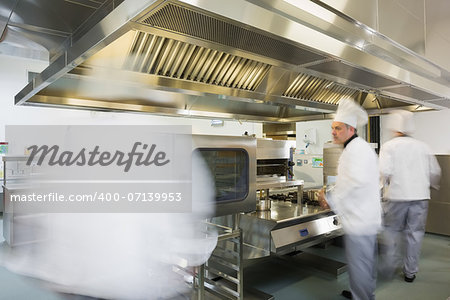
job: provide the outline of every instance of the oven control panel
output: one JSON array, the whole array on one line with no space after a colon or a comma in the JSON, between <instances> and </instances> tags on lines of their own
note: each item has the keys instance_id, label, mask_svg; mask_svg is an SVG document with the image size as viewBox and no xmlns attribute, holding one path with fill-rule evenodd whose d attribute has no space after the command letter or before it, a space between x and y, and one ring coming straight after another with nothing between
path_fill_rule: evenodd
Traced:
<instances>
[{"instance_id":1,"label":"oven control panel","mask_svg":"<svg viewBox=\"0 0 450 300\"><path fill-rule=\"evenodd\" d=\"M340 232L342 227L340 222L336 214L331 216L323 217L310 221L303 223L274 230L271 231L271 235L274 247L279 248L295 244L302 242L307 242L307 240L321 236L334 235L338 234L338 230Z\"/></svg>"}]
</instances>

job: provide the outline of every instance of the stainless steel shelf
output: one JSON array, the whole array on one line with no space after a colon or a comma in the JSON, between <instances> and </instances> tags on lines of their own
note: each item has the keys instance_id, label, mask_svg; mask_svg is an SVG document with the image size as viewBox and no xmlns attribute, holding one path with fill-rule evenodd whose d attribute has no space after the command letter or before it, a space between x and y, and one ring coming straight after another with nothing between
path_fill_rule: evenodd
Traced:
<instances>
[{"instance_id":1,"label":"stainless steel shelf","mask_svg":"<svg viewBox=\"0 0 450 300\"><path fill-rule=\"evenodd\" d=\"M304 181L302 180L294 180L290 181L281 181L261 182L257 182L256 187L257 190L265 189L269 189L278 188L278 189L290 187L294 187L299 186L304 184Z\"/></svg>"}]
</instances>

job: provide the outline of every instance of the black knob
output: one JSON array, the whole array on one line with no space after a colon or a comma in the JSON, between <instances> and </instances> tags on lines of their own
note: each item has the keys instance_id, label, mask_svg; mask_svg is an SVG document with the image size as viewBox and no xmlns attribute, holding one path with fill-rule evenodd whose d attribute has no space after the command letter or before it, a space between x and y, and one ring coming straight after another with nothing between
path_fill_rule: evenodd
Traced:
<instances>
[{"instance_id":1,"label":"black knob","mask_svg":"<svg viewBox=\"0 0 450 300\"><path fill-rule=\"evenodd\" d=\"M333 219L333 224L337 226L339 223L338 219L339 218L335 217Z\"/></svg>"}]
</instances>

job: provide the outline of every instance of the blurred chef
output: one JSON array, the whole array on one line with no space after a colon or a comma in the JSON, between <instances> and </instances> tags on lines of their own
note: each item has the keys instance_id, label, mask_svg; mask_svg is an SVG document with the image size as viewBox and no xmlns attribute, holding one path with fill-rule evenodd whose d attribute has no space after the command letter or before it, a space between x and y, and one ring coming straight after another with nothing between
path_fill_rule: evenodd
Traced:
<instances>
[{"instance_id":1,"label":"blurred chef","mask_svg":"<svg viewBox=\"0 0 450 300\"><path fill-rule=\"evenodd\" d=\"M413 113L407 111L397 110L391 113L387 122L387 127L392 131L394 138L384 144L381 149L380 156L380 167L381 177L385 190L384 196L387 201L384 206L384 230L383 234L385 247L383 254L383 274L390 278L397 267L403 266L404 280L408 282L413 282L418 271L418 263L421 245L423 239L430 195L430 187L438 188L439 180L441 171L438 162L427 145L411 137L414 130ZM400 255L398 246L403 239L405 243L405 252Z\"/></svg>"},{"instance_id":2,"label":"blurred chef","mask_svg":"<svg viewBox=\"0 0 450 300\"><path fill-rule=\"evenodd\" d=\"M55 213L35 215L28 221L30 230L17 234L17 240L29 239L31 242L13 248L5 263L9 269L21 274L40 279L48 287L55 291L69 295L81 295L104 299L138 300L145 299L187 299L191 288L185 283L193 279L189 275L190 267L201 265L209 258L217 243L217 233L206 229L203 220L214 214L214 185L206 165L200 155L193 152L192 200L192 213Z\"/></svg>"},{"instance_id":3,"label":"blurred chef","mask_svg":"<svg viewBox=\"0 0 450 300\"><path fill-rule=\"evenodd\" d=\"M344 240L349 273L350 291L346 290L342 291L343 296L350 299L375 299L376 275L377 234L381 226L381 211L379 185L379 173L376 154L369 144L357 135L356 128L367 123L368 116L364 109L352 100L348 99L341 99L332 126L332 134L334 143L343 144L344 148L339 161L337 179L334 188L325 195L323 191L319 194L319 202L322 206L331 208L340 218L345 233Z\"/></svg>"}]
</instances>

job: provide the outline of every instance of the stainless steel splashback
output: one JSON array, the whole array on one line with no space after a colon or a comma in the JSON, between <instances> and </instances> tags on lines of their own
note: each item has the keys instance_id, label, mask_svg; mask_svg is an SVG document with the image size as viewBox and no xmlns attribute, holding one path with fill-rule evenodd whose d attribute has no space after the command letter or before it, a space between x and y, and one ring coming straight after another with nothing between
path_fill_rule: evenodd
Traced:
<instances>
[{"instance_id":1,"label":"stainless steel splashback","mask_svg":"<svg viewBox=\"0 0 450 300\"><path fill-rule=\"evenodd\" d=\"M261 139L257 139L257 146L256 155L257 159L290 159L290 150L292 147L295 148L295 141L287 140L277 140Z\"/></svg>"}]
</instances>

